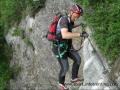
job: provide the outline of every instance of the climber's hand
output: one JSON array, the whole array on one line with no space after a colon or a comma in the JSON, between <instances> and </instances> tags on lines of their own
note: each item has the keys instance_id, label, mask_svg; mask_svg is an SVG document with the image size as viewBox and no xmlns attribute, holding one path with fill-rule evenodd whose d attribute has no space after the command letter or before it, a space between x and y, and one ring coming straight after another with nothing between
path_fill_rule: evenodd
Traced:
<instances>
[{"instance_id":1,"label":"climber's hand","mask_svg":"<svg viewBox=\"0 0 120 90\"><path fill-rule=\"evenodd\" d=\"M87 37L89 36L87 32L83 31L80 35L80 37L88 38Z\"/></svg>"}]
</instances>

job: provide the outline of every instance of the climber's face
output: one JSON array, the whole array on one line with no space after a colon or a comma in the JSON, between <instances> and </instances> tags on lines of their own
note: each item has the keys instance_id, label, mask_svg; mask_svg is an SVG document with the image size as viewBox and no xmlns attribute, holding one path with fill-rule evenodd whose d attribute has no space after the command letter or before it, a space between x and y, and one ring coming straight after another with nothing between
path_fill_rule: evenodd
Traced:
<instances>
[{"instance_id":1,"label":"climber's face","mask_svg":"<svg viewBox=\"0 0 120 90\"><path fill-rule=\"evenodd\" d=\"M70 13L71 15L71 21L73 21L73 22L77 20L80 16L80 14L72 12Z\"/></svg>"}]
</instances>

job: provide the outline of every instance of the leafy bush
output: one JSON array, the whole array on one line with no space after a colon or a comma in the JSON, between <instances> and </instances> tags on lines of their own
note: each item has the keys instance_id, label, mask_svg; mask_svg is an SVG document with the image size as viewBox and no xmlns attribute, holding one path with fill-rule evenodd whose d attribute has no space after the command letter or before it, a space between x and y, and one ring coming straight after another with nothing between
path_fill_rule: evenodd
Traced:
<instances>
[{"instance_id":1,"label":"leafy bush","mask_svg":"<svg viewBox=\"0 0 120 90\"><path fill-rule=\"evenodd\" d=\"M76 0L76 2L77 2L81 5L83 5L85 13L84 12L84 16L85 20L89 23L89 25L93 27L93 36L98 46L102 52L107 58L110 62L113 62L119 57L120 53L120 38L119 40L120 34L120 8L119 3L120 5L120 0L80 0L82 1Z\"/></svg>"}]
</instances>

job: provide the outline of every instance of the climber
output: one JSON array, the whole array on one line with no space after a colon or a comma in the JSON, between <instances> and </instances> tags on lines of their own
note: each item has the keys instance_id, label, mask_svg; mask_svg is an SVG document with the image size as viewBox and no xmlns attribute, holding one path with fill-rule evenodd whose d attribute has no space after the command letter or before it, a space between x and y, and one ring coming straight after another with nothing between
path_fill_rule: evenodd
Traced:
<instances>
[{"instance_id":1,"label":"climber","mask_svg":"<svg viewBox=\"0 0 120 90\"><path fill-rule=\"evenodd\" d=\"M65 77L69 67L68 61L68 57L72 59L73 61L72 71L72 75L71 82L78 82L81 80L78 77L78 73L79 67L81 63L81 59L80 56L77 51L75 51L72 45L72 38L83 37L88 37L88 34L86 32L82 33L79 33L75 32L77 33L74 32L73 34L72 29L81 25L74 25L74 21L76 21L79 17L83 15L83 9L78 5L76 4L72 6L71 7L69 11L69 14L66 16L62 16L59 20L57 25L56 36L61 39L58 40L53 42L53 45L52 50L55 55L57 58L61 68L60 70L59 77L59 86L61 90L68 90L68 89L65 85Z\"/></svg>"}]
</instances>

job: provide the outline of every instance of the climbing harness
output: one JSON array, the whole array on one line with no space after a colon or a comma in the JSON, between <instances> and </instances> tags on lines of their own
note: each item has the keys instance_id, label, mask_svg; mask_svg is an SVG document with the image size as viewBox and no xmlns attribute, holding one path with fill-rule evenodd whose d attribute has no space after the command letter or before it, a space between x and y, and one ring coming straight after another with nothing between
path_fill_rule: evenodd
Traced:
<instances>
[{"instance_id":1,"label":"climbing harness","mask_svg":"<svg viewBox=\"0 0 120 90\"><path fill-rule=\"evenodd\" d=\"M63 58L64 54L67 52L68 46L65 42L59 42L59 40L54 43L53 41L53 46L57 47L58 55L55 56L60 59Z\"/></svg>"}]
</instances>

